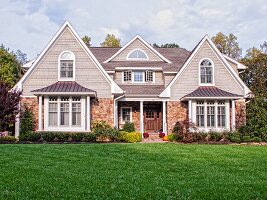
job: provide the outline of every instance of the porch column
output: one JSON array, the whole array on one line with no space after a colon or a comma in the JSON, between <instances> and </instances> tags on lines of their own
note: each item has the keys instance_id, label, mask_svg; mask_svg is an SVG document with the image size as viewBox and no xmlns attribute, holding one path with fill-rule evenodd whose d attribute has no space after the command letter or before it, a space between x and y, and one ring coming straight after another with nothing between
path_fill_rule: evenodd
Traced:
<instances>
[{"instance_id":1,"label":"porch column","mask_svg":"<svg viewBox=\"0 0 267 200\"><path fill-rule=\"evenodd\" d=\"M117 128L118 128L118 101L116 100L114 100L114 127Z\"/></svg>"},{"instance_id":2,"label":"porch column","mask_svg":"<svg viewBox=\"0 0 267 200\"><path fill-rule=\"evenodd\" d=\"M39 102L38 115L38 131L43 131L42 115L42 96L37 97L39 98Z\"/></svg>"},{"instance_id":3,"label":"porch column","mask_svg":"<svg viewBox=\"0 0 267 200\"><path fill-rule=\"evenodd\" d=\"M234 132L235 128L235 100L232 100L231 104L232 102L232 107L231 105L232 109L232 129Z\"/></svg>"},{"instance_id":4,"label":"porch column","mask_svg":"<svg viewBox=\"0 0 267 200\"><path fill-rule=\"evenodd\" d=\"M140 131L142 135L143 138L144 129L143 114L143 101L140 101Z\"/></svg>"},{"instance_id":5,"label":"porch column","mask_svg":"<svg viewBox=\"0 0 267 200\"><path fill-rule=\"evenodd\" d=\"M90 131L91 120L90 117L90 96L87 96L86 99L87 104L86 102L87 106L85 107L87 108L86 115L87 113L86 121L87 119L86 126L86 130L89 131Z\"/></svg>"},{"instance_id":6,"label":"porch column","mask_svg":"<svg viewBox=\"0 0 267 200\"><path fill-rule=\"evenodd\" d=\"M163 131L167 136L167 130L166 115L166 101L162 101L163 105Z\"/></svg>"},{"instance_id":7,"label":"porch column","mask_svg":"<svg viewBox=\"0 0 267 200\"><path fill-rule=\"evenodd\" d=\"M20 114L18 114L16 115L15 130L15 138L19 138L20 124ZM20 109L20 101L19 103L19 111Z\"/></svg>"},{"instance_id":8,"label":"porch column","mask_svg":"<svg viewBox=\"0 0 267 200\"><path fill-rule=\"evenodd\" d=\"M188 116L189 122L192 122L192 100L189 100L188 103Z\"/></svg>"}]
</instances>

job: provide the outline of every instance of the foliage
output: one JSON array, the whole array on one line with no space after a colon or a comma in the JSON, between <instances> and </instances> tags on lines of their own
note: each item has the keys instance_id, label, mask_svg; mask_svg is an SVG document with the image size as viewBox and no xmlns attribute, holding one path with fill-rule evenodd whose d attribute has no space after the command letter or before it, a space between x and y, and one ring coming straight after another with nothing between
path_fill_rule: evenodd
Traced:
<instances>
[{"instance_id":1,"label":"foliage","mask_svg":"<svg viewBox=\"0 0 267 200\"><path fill-rule=\"evenodd\" d=\"M168 137L167 135L169 141L173 142L171 141L177 141L178 139L177 134L173 133L169 134L168 133Z\"/></svg>"},{"instance_id":2,"label":"foliage","mask_svg":"<svg viewBox=\"0 0 267 200\"><path fill-rule=\"evenodd\" d=\"M105 121L95 121L97 122L93 122L92 128L92 132L100 139L98 140L113 140L113 141L117 140L119 132L118 130L113 128Z\"/></svg>"},{"instance_id":3,"label":"foliage","mask_svg":"<svg viewBox=\"0 0 267 200\"><path fill-rule=\"evenodd\" d=\"M204 132L195 132L191 133L192 135L192 141L195 142L202 142L207 141L207 139L208 133Z\"/></svg>"},{"instance_id":4,"label":"foliage","mask_svg":"<svg viewBox=\"0 0 267 200\"><path fill-rule=\"evenodd\" d=\"M111 34L107 34L103 43L101 43L101 47L121 47L120 43L120 39L116 38L115 35Z\"/></svg>"},{"instance_id":5,"label":"foliage","mask_svg":"<svg viewBox=\"0 0 267 200\"><path fill-rule=\"evenodd\" d=\"M227 135L227 139L232 142L236 143L240 143L241 141L240 134L237 132L229 132Z\"/></svg>"},{"instance_id":6,"label":"foliage","mask_svg":"<svg viewBox=\"0 0 267 200\"><path fill-rule=\"evenodd\" d=\"M128 136L126 135L130 132L123 131L119 131L117 141L122 142L126 142L126 139L124 139Z\"/></svg>"},{"instance_id":7,"label":"foliage","mask_svg":"<svg viewBox=\"0 0 267 200\"><path fill-rule=\"evenodd\" d=\"M125 141L129 143L133 143L140 142L142 141L142 137L140 132L130 132L132 133L127 133L124 138Z\"/></svg>"},{"instance_id":8,"label":"foliage","mask_svg":"<svg viewBox=\"0 0 267 200\"><path fill-rule=\"evenodd\" d=\"M160 139L161 137L162 139L165 135L165 133L161 132L159 134Z\"/></svg>"},{"instance_id":9,"label":"foliage","mask_svg":"<svg viewBox=\"0 0 267 200\"><path fill-rule=\"evenodd\" d=\"M149 137L149 133L145 132L144 131L143 136L144 138L148 138Z\"/></svg>"},{"instance_id":10,"label":"foliage","mask_svg":"<svg viewBox=\"0 0 267 200\"><path fill-rule=\"evenodd\" d=\"M179 48L180 46L178 44L174 43L168 43L159 45L155 43L151 46L158 48Z\"/></svg>"},{"instance_id":11,"label":"foliage","mask_svg":"<svg viewBox=\"0 0 267 200\"><path fill-rule=\"evenodd\" d=\"M249 136L243 136L242 139L243 142L251 142L252 140L253 139Z\"/></svg>"},{"instance_id":12,"label":"foliage","mask_svg":"<svg viewBox=\"0 0 267 200\"><path fill-rule=\"evenodd\" d=\"M90 37L86 35L87 36L82 37L83 42L89 47L91 47L91 37Z\"/></svg>"},{"instance_id":13,"label":"foliage","mask_svg":"<svg viewBox=\"0 0 267 200\"><path fill-rule=\"evenodd\" d=\"M21 119L20 124L20 135L27 134L29 132L30 132L34 131L35 123L34 116L31 110L27 107L25 107L24 111L21 112L20 121Z\"/></svg>"},{"instance_id":14,"label":"foliage","mask_svg":"<svg viewBox=\"0 0 267 200\"><path fill-rule=\"evenodd\" d=\"M12 143L16 142L16 138L13 136L2 136L4 137L0 137L0 143Z\"/></svg>"},{"instance_id":15,"label":"foliage","mask_svg":"<svg viewBox=\"0 0 267 200\"><path fill-rule=\"evenodd\" d=\"M16 120L16 116L19 112L19 104L21 92L17 90L13 90L9 91L9 86L5 83L1 81L0 82L0 130L3 131L9 130L14 124Z\"/></svg>"},{"instance_id":16,"label":"foliage","mask_svg":"<svg viewBox=\"0 0 267 200\"><path fill-rule=\"evenodd\" d=\"M218 32L215 36L212 37L212 40L215 44L216 45L220 52L230 57L238 60L241 58L242 50L239 46L238 41L237 43L237 38L234 34L230 33L228 36L223 34L222 32Z\"/></svg>"},{"instance_id":17,"label":"foliage","mask_svg":"<svg viewBox=\"0 0 267 200\"><path fill-rule=\"evenodd\" d=\"M259 137L253 137L252 140L254 142L262 142L262 139Z\"/></svg>"},{"instance_id":18,"label":"foliage","mask_svg":"<svg viewBox=\"0 0 267 200\"><path fill-rule=\"evenodd\" d=\"M131 122L127 122L129 121L125 122L124 126L123 124L123 129L121 130L128 132L134 132L135 130L134 124Z\"/></svg>"},{"instance_id":19,"label":"foliage","mask_svg":"<svg viewBox=\"0 0 267 200\"><path fill-rule=\"evenodd\" d=\"M209 133L210 137L210 140L213 141L220 141L222 138L222 133L214 131L210 131Z\"/></svg>"},{"instance_id":20,"label":"foliage","mask_svg":"<svg viewBox=\"0 0 267 200\"><path fill-rule=\"evenodd\" d=\"M4 47L4 45L1 45L0 48L0 81L2 81L6 83L9 87L13 87L20 77L22 77L22 71L20 65L21 65L21 61L18 59L23 59L23 57L21 51L18 51L18 56L22 56L21 58L17 59L17 57L15 53L9 51L9 49Z\"/></svg>"}]
</instances>

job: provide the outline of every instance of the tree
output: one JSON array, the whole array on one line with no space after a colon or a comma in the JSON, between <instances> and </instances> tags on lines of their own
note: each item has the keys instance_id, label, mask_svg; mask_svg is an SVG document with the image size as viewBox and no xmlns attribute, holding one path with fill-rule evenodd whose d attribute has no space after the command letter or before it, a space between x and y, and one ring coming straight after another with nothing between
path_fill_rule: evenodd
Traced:
<instances>
[{"instance_id":1,"label":"tree","mask_svg":"<svg viewBox=\"0 0 267 200\"><path fill-rule=\"evenodd\" d=\"M19 63L24 64L27 62L27 54L22 52L23 51L17 50L15 53L17 60Z\"/></svg>"},{"instance_id":2,"label":"tree","mask_svg":"<svg viewBox=\"0 0 267 200\"><path fill-rule=\"evenodd\" d=\"M1 45L0 48L0 81L4 81L6 83L11 87L15 85L16 82L20 79L22 75L21 64L22 64L22 60L20 63L19 59L24 59L25 59L25 55L21 55L24 54L20 51L17 52L20 54L21 58L18 59L15 53L11 52L10 51L9 49L4 47L4 45Z\"/></svg>"},{"instance_id":3,"label":"tree","mask_svg":"<svg viewBox=\"0 0 267 200\"><path fill-rule=\"evenodd\" d=\"M101 43L101 47L121 47L120 43L120 39L115 37L115 35L111 34L107 34L103 43Z\"/></svg>"},{"instance_id":4,"label":"tree","mask_svg":"<svg viewBox=\"0 0 267 200\"><path fill-rule=\"evenodd\" d=\"M91 37L90 37L86 35L87 36L82 37L83 42L89 47L91 47Z\"/></svg>"},{"instance_id":5,"label":"tree","mask_svg":"<svg viewBox=\"0 0 267 200\"><path fill-rule=\"evenodd\" d=\"M21 92L17 90L11 90L10 92L10 86L2 81L0 83L0 126L0 130L3 131L9 130L10 127L15 123L16 117L16 116L19 112L19 104Z\"/></svg>"},{"instance_id":6,"label":"tree","mask_svg":"<svg viewBox=\"0 0 267 200\"><path fill-rule=\"evenodd\" d=\"M239 59L241 58L242 50L239 46L238 41L237 43L237 38L234 34L230 33L228 36L223 34L222 32L218 32L215 37L214 35L212 38L212 40L215 44L221 53L222 53L234 59L240 60Z\"/></svg>"},{"instance_id":7,"label":"tree","mask_svg":"<svg viewBox=\"0 0 267 200\"><path fill-rule=\"evenodd\" d=\"M178 44L174 43L168 43L159 45L155 43L151 46L158 48L179 48L180 46Z\"/></svg>"}]
</instances>

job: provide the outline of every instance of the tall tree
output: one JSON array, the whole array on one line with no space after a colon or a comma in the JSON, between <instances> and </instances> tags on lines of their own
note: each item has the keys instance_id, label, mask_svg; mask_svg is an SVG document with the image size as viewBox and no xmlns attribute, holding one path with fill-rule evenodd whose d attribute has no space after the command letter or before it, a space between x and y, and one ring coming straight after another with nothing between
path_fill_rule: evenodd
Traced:
<instances>
[{"instance_id":1,"label":"tall tree","mask_svg":"<svg viewBox=\"0 0 267 200\"><path fill-rule=\"evenodd\" d=\"M103 43L101 43L101 47L121 47L120 43L120 39L115 37L115 35L111 34L107 34Z\"/></svg>"},{"instance_id":2,"label":"tall tree","mask_svg":"<svg viewBox=\"0 0 267 200\"><path fill-rule=\"evenodd\" d=\"M238 41L237 43L237 38L234 34L230 33L228 36L223 34L222 32L218 32L215 36L212 37L212 40L220 51L221 52L234 59L240 60L239 59L241 58L242 50L239 46Z\"/></svg>"},{"instance_id":3,"label":"tall tree","mask_svg":"<svg viewBox=\"0 0 267 200\"><path fill-rule=\"evenodd\" d=\"M158 48L179 48L180 46L178 44L174 43L168 43L159 45L155 43L151 46Z\"/></svg>"},{"instance_id":4,"label":"tall tree","mask_svg":"<svg viewBox=\"0 0 267 200\"><path fill-rule=\"evenodd\" d=\"M91 47L91 37L90 37L86 35L87 36L82 37L83 42L89 47Z\"/></svg>"}]
</instances>

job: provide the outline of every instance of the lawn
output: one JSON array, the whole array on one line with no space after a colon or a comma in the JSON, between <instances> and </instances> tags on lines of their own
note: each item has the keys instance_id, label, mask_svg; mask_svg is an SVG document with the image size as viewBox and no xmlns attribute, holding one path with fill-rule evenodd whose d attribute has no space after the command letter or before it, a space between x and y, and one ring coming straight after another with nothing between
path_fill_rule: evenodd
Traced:
<instances>
[{"instance_id":1,"label":"lawn","mask_svg":"<svg viewBox=\"0 0 267 200\"><path fill-rule=\"evenodd\" d=\"M9 145L0 145L0 199L267 199L267 146L216 145L188 145L167 143L155 144L143 144L31 144Z\"/></svg>"}]
</instances>

